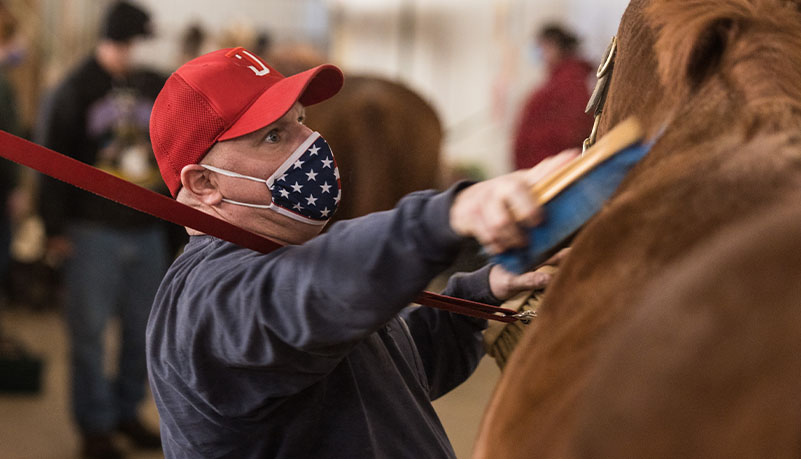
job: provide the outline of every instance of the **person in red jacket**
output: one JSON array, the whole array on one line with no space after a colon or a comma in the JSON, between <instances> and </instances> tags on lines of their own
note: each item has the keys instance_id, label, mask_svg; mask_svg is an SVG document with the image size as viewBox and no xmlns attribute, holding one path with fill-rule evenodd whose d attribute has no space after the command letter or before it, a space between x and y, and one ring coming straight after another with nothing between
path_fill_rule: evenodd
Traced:
<instances>
[{"instance_id":1,"label":"person in red jacket","mask_svg":"<svg viewBox=\"0 0 801 459\"><path fill-rule=\"evenodd\" d=\"M516 169L529 168L548 157L570 148L580 147L583 141L590 133L593 122L592 117L584 112L589 96L588 78L592 69L588 63L577 56L576 51L579 42L575 36L560 26L551 24L542 28L536 36L536 51L544 62L548 72L548 79L530 95L523 108L514 140L514 165Z\"/></svg>"}]
</instances>

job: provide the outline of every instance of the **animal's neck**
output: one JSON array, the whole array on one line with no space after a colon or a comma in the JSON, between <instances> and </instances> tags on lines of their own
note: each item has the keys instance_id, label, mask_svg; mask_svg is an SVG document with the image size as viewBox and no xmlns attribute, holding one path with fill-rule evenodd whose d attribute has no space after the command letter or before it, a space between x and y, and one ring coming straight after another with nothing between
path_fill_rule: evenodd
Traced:
<instances>
[{"instance_id":1,"label":"animal's neck","mask_svg":"<svg viewBox=\"0 0 801 459\"><path fill-rule=\"evenodd\" d=\"M692 138L707 137L727 134L747 140L757 135L785 131L801 131L801 62L792 61L792 53L780 54L753 45L753 49L744 51L732 50L732 55L724 65L702 85L679 100L668 97L655 104L658 108L648 118L649 132L654 133L666 127L673 128L680 126L682 131Z\"/></svg>"}]
</instances>

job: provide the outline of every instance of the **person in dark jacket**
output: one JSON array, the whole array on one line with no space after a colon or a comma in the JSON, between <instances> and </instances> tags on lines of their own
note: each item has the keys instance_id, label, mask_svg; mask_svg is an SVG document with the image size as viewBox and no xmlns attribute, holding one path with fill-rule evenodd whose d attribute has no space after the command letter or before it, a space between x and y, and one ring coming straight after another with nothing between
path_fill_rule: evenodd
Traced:
<instances>
[{"instance_id":1,"label":"person in dark jacket","mask_svg":"<svg viewBox=\"0 0 801 459\"><path fill-rule=\"evenodd\" d=\"M146 388L145 329L152 301L167 264L166 234L163 224L151 217L44 176L41 182L40 210L47 230L49 254L64 259L65 305L70 350L72 411L82 437L84 457L111 458L122 457L123 452L114 442L114 433L123 433L139 447L155 449L160 448L160 438L139 422L137 411ZM152 155L148 131L149 114L154 100L165 79L156 73L132 68L131 51L139 38L150 34L149 14L128 2L116 2L107 11L96 50L67 76L46 99L37 128L36 139L42 145L153 190L166 190ZM119 315L121 339L117 372L113 379L107 378L104 371L105 329L113 315Z\"/></svg>"},{"instance_id":2,"label":"person in dark jacket","mask_svg":"<svg viewBox=\"0 0 801 459\"><path fill-rule=\"evenodd\" d=\"M514 138L513 153L515 169L530 168L544 159L567 149L580 147L591 131L593 122L592 116L584 112L589 99L588 79L592 69L590 65L579 57L576 52L579 43L576 37L559 25L551 24L542 28L537 35L533 54L546 65L547 80L530 94L524 105L520 116Z\"/></svg>"},{"instance_id":3,"label":"person in dark jacket","mask_svg":"<svg viewBox=\"0 0 801 459\"><path fill-rule=\"evenodd\" d=\"M0 1L0 129L7 132L17 135L21 134L16 93L12 83L8 78L7 70L17 64L19 48L15 44L17 22L4 3ZM18 179L18 167L13 163L4 159L0 159L0 306L4 299L11 259L10 247L12 238L11 205L12 196L17 185Z\"/></svg>"},{"instance_id":4,"label":"person in dark jacket","mask_svg":"<svg viewBox=\"0 0 801 459\"><path fill-rule=\"evenodd\" d=\"M406 196L395 209L333 224L324 234L320 234L340 201L339 172L332 152L324 138L304 125L304 107L330 99L341 87L344 79L338 68L325 64L286 78L249 50L236 48L217 50L186 63L169 78L154 105L151 120L151 140L161 173L173 196L180 202L285 245L266 255L194 230L183 254L171 265L157 293L148 324L147 348L150 385L160 414L163 449L167 458L453 458L454 452L431 403L470 376L483 353L481 333L487 322L430 308L406 307L430 281L453 262L462 244L472 236L492 252L526 244L525 229L538 221L539 209L527 191L532 182L571 157L562 155L531 171L519 172L476 184L461 183L444 192L424 191ZM455 275L445 293L494 304L539 281L533 272L515 277L497 266L487 266L474 273Z\"/></svg>"}]
</instances>

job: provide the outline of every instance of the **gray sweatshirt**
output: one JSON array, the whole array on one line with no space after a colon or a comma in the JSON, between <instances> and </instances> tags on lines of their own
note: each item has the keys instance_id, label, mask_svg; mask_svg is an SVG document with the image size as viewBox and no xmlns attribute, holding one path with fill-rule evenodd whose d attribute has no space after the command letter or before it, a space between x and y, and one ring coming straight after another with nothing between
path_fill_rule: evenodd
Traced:
<instances>
[{"instance_id":1,"label":"gray sweatshirt","mask_svg":"<svg viewBox=\"0 0 801 459\"><path fill-rule=\"evenodd\" d=\"M448 214L455 190L443 193L421 192L406 196L395 209L336 224L328 232L304 244L286 247L264 255L209 236L194 237L164 278L153 307L147 331L149 378L161 419L162 440L166 458L447 458L455 455L430 402L458 385L472 373L483 353L480 333L487 322L423 307L407 307L428 282L452 262L463 240L449 229ZM488 283L489 266L474 273L453 276L445 294L496 304Z\"/></svg>"}]
</instances>

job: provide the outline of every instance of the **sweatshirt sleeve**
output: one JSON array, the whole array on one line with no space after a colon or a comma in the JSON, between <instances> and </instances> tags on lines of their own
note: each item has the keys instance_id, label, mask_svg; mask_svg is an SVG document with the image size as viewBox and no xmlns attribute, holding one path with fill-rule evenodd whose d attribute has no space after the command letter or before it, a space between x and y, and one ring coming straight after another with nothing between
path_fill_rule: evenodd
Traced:
<instances>
[{"instance_id":1,"label":"sweatshirt sleeve","mask_svg":"<svg viewBox=\"0 0 801 459\"><path fill-rule=\"evenodd\" d=\"M420 356L428 381L432 401L449 392L467 379L473 372L484 354L482 331L487 327L487 321L438 309L418 306L413 306L404 310L402 315L407 324ZM458 273L451 277L443 294L493 305L501 304L491 293L489 285L489 272L492 265L488 265L471 273Z\"/></svg>"},{"instance_id":2,"label":"sweatshirt sleeve","mask_svg":"<svg viewBox=\"0 0 801 459\"><path fill-rule=\"evenodd\" d=\"M212 311L208 317L190 319L193 328L190 333L200 332L216 338L212 349L197 350L196 356L208 352L229 366L275 370L274 396L286 395L307 385L333 369L355 344L384 325L414 299L432 279L452 262L464 239L452 231L449 222L449 211L454 195L466 184L460 184L443 193L419 192L405 197L395 209L335 224L330 231L300 246L286 247L266 256L253 253L243 258L241 249L213 256L193 271L200 273L183 288L182 300L187 311ZM192 340L202 345L204 340Z\"/></svg>"},{"instance_id":3,"label":"sweatshirt sleeve","mask_svg":"<svg viewBox=\"0 0 801 459\"><path fill-rule=\"evenodd\" d=\"M38 144L62 154L75 158L78 156L83 129L81 124L83 118L79 108L79 99L75 91L66 85L62 85L44 99L35 131L34 140ZM48 236L60 235L64 232L67 218L72 214L71 207L75 202L76 189L68 184L44 175L39 175L40 196L39 203L39 209Z\"/></svg>"}]
</instances>

